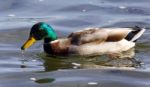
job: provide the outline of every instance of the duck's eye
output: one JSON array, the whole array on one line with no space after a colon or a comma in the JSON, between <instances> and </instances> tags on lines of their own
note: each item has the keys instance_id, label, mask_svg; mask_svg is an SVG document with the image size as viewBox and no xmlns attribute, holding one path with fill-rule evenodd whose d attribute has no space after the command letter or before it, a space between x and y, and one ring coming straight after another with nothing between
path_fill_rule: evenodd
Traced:
<instances>
[{"instance_id":1,"label":"duck's eye","mask_svg":"<svg viewBox=\"0 0 150 87\"><path fill-rule=\"evenodd\" d=\"M45 30L39 30L39 32L37 34L38 39L42 39L45 38L45 37L47 34Z\"/></svg>"},{"instance_id":2,"label":"duck's eye","mask_svg":"<svg viewBox=\"0 0 150 87\"><path fill-rule=\"evenodd\" d=\"M35 40L40 40L44 38L46 35L45 31L41 29L37 30L36 32L32 32L32 35L37 39Z\"/></svg>"}]
</instances>

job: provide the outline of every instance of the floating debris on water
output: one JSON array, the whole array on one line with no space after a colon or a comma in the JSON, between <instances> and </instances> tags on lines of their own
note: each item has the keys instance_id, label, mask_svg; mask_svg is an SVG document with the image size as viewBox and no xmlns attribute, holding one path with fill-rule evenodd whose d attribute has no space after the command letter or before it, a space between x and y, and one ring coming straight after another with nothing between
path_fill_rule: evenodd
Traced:
<instances>
[{"instance_id":1,"label":"floating debris on water","mask_svg":"<svg viewBox=\"0 0 150 87\"><path fill-rule=\"evenodd\" d=\"M81 64L73 62L72 65L77 66L81 66Z\"/></svg>"},{"instance_id":2,"label":"floating debris on water","mask_svg":"<svg viewBox=\"0 0 150 87\"><path fill-rule=\"evenodd\" d=\"M88 85L97 85L99 83L95 82L88 82Z\"/></svg>"},{"instance_id":3,"label":"floating debris on water","mask_svg":"<svg viewBox=\"0 0 150 87\"><path fill-rule=\"evenodd\" d=\"M36 81L36 78L32 77L31 76L30 80L35 81Z\"/></svg>"},{"instance_id":4,"label":"floating debris on water","mask_svg":"<svg viewBox=\"0 0 150 87\"><path fill-rule=\"evenodd\" d=\"M17 15L13 14L10 14L7 16L11 17L15 17Z\"/></svg>"},{"instance_id":5,"label":"floating debris on water","mask_svg":"<svg viewBox=\"0 0 150 87\"><path fill-rule=\"evenodd\" d=\"M120 9L126 9L128 7L123 6L119 6Z\"/></svg>"},{"instance_id":6,"label":"floating debris on water","mask_svg":"<svg viewBox=\"0 0 150 87\"><path fill-rule=\"evenodd\" d=\"M81 65L81 64L73 62L72 65L74 65L73 68L76 69L80 67Z\"/></svg>"}]
</instances>

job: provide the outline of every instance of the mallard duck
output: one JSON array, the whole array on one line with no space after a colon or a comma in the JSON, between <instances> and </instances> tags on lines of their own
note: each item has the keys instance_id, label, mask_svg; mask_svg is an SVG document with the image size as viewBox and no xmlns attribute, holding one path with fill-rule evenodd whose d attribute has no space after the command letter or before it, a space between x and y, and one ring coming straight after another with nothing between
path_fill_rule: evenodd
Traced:
<instances>
[{"instance_id":1,"label":"mallard duck","mask_svg":"<svg viewBox=\"0 0 150 87\"><path fill-rule=\"evenodd\" d=\"M72 54L81 55L100 55L110 53L116 53L128 50L131 48L133 48L135 45L136 40L142 35L145 30L139 27L131 28L86 28L86 29L71 33L68 37L59 39L58 38L56 33L52 27L46 23L42 22L39 22L32 26L28 40L27 40L21 48L21 50L24 50L28 48L34 43L39 40L44 40L44 44L43 45L45 53L53 55L74 55Z\"/></svg>"}]
</instances>

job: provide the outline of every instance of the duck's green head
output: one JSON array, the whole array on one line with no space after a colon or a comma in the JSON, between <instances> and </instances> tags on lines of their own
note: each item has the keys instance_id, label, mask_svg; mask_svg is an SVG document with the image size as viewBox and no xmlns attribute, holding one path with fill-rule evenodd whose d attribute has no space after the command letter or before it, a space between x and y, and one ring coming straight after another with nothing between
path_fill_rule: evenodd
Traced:
<instances>
[{"instance_id":1,"label":"duck's green head","mask_svg":"<svg viewBox=\"0 0 150 87\"><path fill-rule=\"evenodd\" d=\"M39 23L34 24L31 29L30 34L28 39L21 48L21 50L24 50L28 48L34 43L38 40L41 40L46 38L50 39L50 41L56 40L57 38L57 36L55 32L52 27L47 24L43 22L39 22Z\"/></svg>"}]
</instances>

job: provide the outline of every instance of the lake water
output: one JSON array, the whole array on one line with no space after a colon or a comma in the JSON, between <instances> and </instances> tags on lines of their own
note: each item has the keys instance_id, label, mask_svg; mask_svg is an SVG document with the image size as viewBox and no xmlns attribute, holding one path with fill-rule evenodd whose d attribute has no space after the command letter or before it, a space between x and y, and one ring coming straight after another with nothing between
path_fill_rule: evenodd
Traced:
<instances>
[{"instance_id":1,"label":"lake water","mask_svg":"<svg viewBox=\"0 0 150 87\"><path fill-rule=\"evenodd\" d=\"M149 6L150 0L0 0L0 87L150 87L150 43L150 28L150 4ZM49 57L44 54L42 46L43 42L41 41L35 44L23 54L21 52L20 47L28 37L29 31L33 24L41 21L46 22L52 26L57 32L59 37L65 37L70 33L74 31L83 29L87 27L131 27L138 26L143 27L147 29L143 36L139 39L135 48L135 59L141 62L139 65L125 59L121 60L122 59L107 61L109 60L105 55L101 56L94 57L87 57L89 58L75 56L73 57Z\"/></svg>"}]
</instances>

